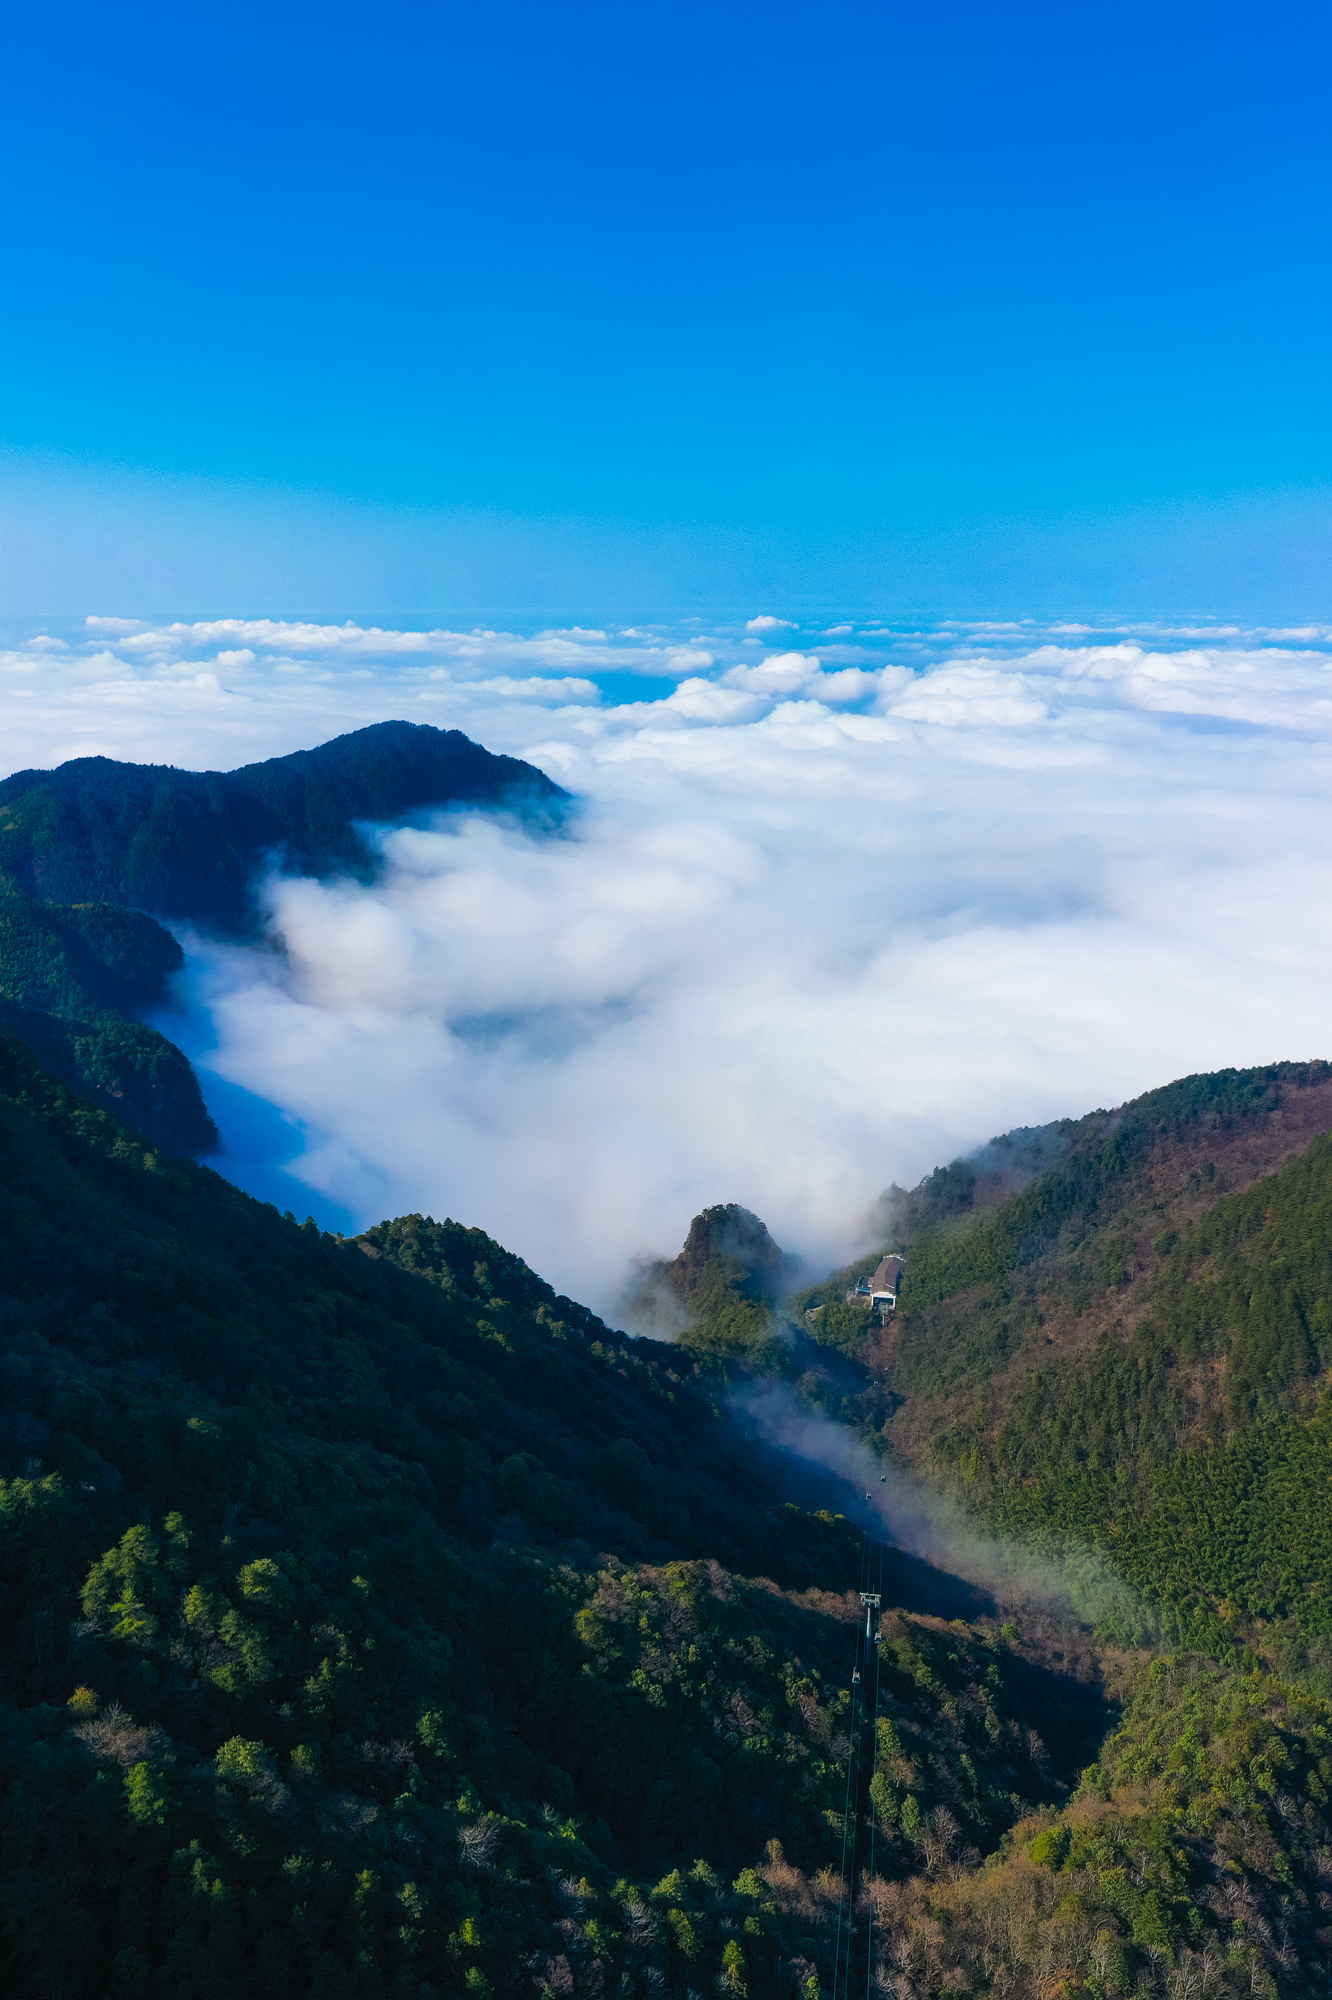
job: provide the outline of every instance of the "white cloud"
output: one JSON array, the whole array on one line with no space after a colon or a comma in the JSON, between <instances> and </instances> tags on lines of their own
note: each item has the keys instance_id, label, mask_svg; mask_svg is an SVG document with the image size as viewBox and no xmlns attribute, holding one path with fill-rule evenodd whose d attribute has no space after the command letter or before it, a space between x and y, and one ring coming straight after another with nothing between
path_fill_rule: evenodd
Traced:
<instances>
[{"instance_id":1,"label":"white cloud","mask_svg":"<svg viewBox=\"0 0 1332 2000\"><path fill-rule=\"evenodd\" d=\"M723 675L723 682L727 687L741 688L752 693L782 695L804 690L821 678L821 663L816 657L796 652L770 655L755 666L737 665Z\"/></svg>"},{"instance_id":2,"label":"white cloud","mask_svg":"<svg viewBox=\"0 0 1332 2000\"><path fill-rule=\"evenodd\" d=\"M890 711L899 717L946 726L1018 728L1041 722L1048 712L1043 701L1033 692L1025 675L972 664L955 664L921 677L907 690L890 698Z\"/></svg>"},{"instance_id":3,"label":"white cloud","mask_svg":"<svg viewBox=\"0 0 1332 2000\"><path fill-rule=\"evenodd\" d=\"M792 701L755 725L728 715L680 731L646 726L584 744L579 775L596 800L573 835L545 846L488 823L388 838L392 871L380 891L277 884L273 903L292 956L290 985L223 983L214 1009L222 1070L304 1119L317 1135L301 1171L369 1212L424 1205L482 1222L563 1284L606 1304L632 1251L674 1249L694 1209L710 1200L742 1199L766 1216L779 1239L816 1254L846 1246L848 1225L889 1177L907 1179L997 1128L1088 1108L1196 1068L1323 1052L1332 940L1326 841L1310 841L1312 813L1326 832L1326 751L1284 799L1222 739L1177 756L1158 740L1083 743L1075 761L1017 768L985 754L958 762L954 725L832 715L819 704Z\"/></svg>"},{"instance_id":4,"label":"white cloud","mask_svg":"<svg viewBox=\"0 0 1332 2000\"><path fill-rule=\"evenodd\" d=\"M650 705L659 708L661 721L672 721L680 717L692 722L718 723L755 720L762 711L762 695L773 690L744 691L696 677L692 677L680 683L663 703Z\"/></svg>"},{"instance_id":5,"label":"white cloud","mask_svg":"<svg viewBox=\"0 0 1332 2000\"><path fill-rule=\"evenodd\" d=\"M891 1177L905 1182L994 1130L1105 1104L1190 1070L1331 1052L1327 1000L1332 971L1332 670L1327 651L1304 633L1053 632L1027 624L865 634L878 651L851 667L795 652L743 655L734 641L689 647L678 624L616 635L437 631L426 635L230 620L108 634L61 654L16 643L0 656L5 750L12 767L93 751L227 767L394 714L461 727L494 749L531 757L586 802L559 839L543 843L486 820L388 836L380 887L276 883L272 903L291 955L208 950L195 956L215 1071L276 1103L310 1135L298 1173L368 1218L418 1207L481 1223L572 1292L608 1306L629 1255L677 1248L691 1214L706 1201L744 1200L792 1247L831 1256L847 1246L849 1223ZM595 676L626 671L679 678L665 699L612 702Z\"/></svg>"},{"instance_id":6,"label":"white cloud","mask_svg":"<svg viewBox=\"0 0 1332 2000\"><path fill-rule=\"evenodd\" d=\"M508 698L554 703L599 701L600 691L595 681L573 677L529 677L520 680L506 675L471 684L479 690Z\"/></svg>"},{"instance_id":7,"label":"white cloud","mask_svg":"<svg viewBox=\"0 0 1332 2000\"><path fill-rule=\"evenodd\" d=\"M425 632L363 628L348 620L340 625L325 625L304 621L222 619L189 623L177 621L164 628L150 628L129 634L123 642L125 650L133 654L228 645L255 646L287 653L313 651L333 655L341 653L417 653L432 650L431 641L442 636ZM104 631L110 621L99 621Z\"/></svg>"},{"instance_id":8,"label":"white cloud","mask_svg":"<svg viewBox=\"0 0 1332 2000\"><path fill-rule=\"evenodd\" d=\"M761 614L746 621L745 629L748 634L770 634L782 629L791 629L792 621L784 620L769 614Z\"/></svg>"},{"instance_id":9,"label":"white cloud","mask_svg":"<svg viewBox=\"0 0 1332 2000\"><path fill-rule=\"evenodd\" d=\"M826 702L849 703L865 700L876 694L884 685L886 676L892 676L897 670L891 668L870 672L853 666L836 671L823 673L815 689L820 700Z\"/></svg>"}]
</instances>

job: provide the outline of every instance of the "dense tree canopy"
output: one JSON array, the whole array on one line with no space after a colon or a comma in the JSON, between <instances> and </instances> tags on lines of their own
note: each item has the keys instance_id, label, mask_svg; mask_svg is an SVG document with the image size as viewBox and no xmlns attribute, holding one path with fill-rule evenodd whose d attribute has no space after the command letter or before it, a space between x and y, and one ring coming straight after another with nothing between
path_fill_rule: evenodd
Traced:
<instances>
[{"instance_id":1,"label":"dense tree canopy","mask_svg":"<svg viewBox=\"0 0 1332 2000\"><path fill-rule=\"evenodd\" d=\"M7 891L0 883L0 1027L24 1041L49 1071L78 1087L156 1143L179 1153L198 1154L215 1151L219 1139L190 1062L166 1036L132 1016L165 1001L167 981L184 963L177 941L150 917L105 903L57 905Z\"/></svg>"},{"instance_id":2,"label":"dense tree canopy","mask_svg":"<svg viewBox=\"0 0 1332 2000\"><path fill-rule=\"evenodd\" d=\"M0 1913L14 1992L516 1991L551 1961L625 1968L657 1949L762 1981L827 1945L824 1922L790 1921L746 1877L774 1839L811 1880L836 1857L845 1804L845 1726L863 1538L843 1517L785 1501L777 1468L716 1405L713 1378L676 1350L617 1336L479 1231L413 1216L342 1242L250 1200L210 1171L162 1156L0 1042L0 1190L6 1241L0 1562L8 1624L0 1734L8 1793ZM903 1681L902 1738L923 1812L971 1765L986 1841L1071 1778L1088 1719L1079 1709L1058 1769L1032 1757L1027 1738L1044 1693L1022 1662L980 1635L940 1647L927 1620L912 1643L933 1668ZM955 1709L978 1649L993 1665L993 1732ZM660 1922L652 1913L657 1878L679 1880Z\"/></svg>"},{"instance_id":3,"label":"dense tree canopy","mask_svg":"<svg viewBox=\"0 0 1332 2000\"><path fill-rule=\"evenodd\" d=\"M409 1215L344 1241L247 1198L212 1171L166 1155L1 1039L0 1576L8 1639L0 1669L0 1959L16 1996L316 1996L639 1994L1010 1996L1326 1992L1332 1661L1318 1590L1326 1418L1321 1413L1332 1139L1219 1194L1239 1155L1271 1165L1275 1104L1321 1084L1273 1078L1204 1128L1214 1175L1195 1162L1198 1118L1164 1121L1117 1176L1065 1159L1095 1211L1039 1183L926 1224L907 1250L910 1273L940 1228L939 1268L1016 1199L1053 1222L1037 1255L1005 1267L986 1238L964 1328L934 1375L903 1306L897 1412L927 1407L906 1441L983 1514L1057 1550L1094 1546L1119 1565L1147 1622L1118 1646L899 1609L913 1574L889 1555L880 1581L866 1536L806 1474L749 1439L726 1405L735 1369L779 1367L819 1395L819 1366L865 1434L892 1448L895 1423L863 1342L827 1347L782 1313L775 1247L737 1256L719 1209L696 1244L709 1307L720 1279L765 1319L753 1346L631 1341L546 1285L519 1257L465 1224ZM1011 1386L964 1367L977 1327L1035 1281L1062 1331L1091 1259L1123 1261L1116 1323L1051 1358L1042 1326ZM1002 1395L998 1432L966 1430L956 1355L967 1395ZM865 1624L867 1579L885 1600Z\"/></svg>"}]
</instances>

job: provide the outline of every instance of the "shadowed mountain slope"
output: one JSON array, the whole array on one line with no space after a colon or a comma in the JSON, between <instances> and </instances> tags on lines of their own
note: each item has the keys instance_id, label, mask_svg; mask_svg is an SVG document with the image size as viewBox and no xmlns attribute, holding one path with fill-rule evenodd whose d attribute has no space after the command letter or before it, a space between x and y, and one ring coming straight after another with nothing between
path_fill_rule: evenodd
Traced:
<instances>
[{"instance_id":1,"label":"shadowed mountain slope","mask_svg":"<svg viewBox=\"0 0 1332 2000\"><path fill-rule=\"evenodd\" d=\"M318 748L220 773L121 763L101 757L74 759L52 771L24 770L0 782L0 876L25 895L63 903L94 901L123 904L154 915L236 935L254 928L252 883L268 856L295 872L369 874L374 863L358 823L394 821L417 811L454 804L550 813L567 802L567 794L531 764L487 752L458 731L393 720L344 735Z\"/></svg>"},{"instance_id":2,"label":"shadowed mountain slope","mask_svg":"<svg viewBox=\"0 0 1332 2000\"><path fill-rule=\"evenodd\" d=\"M160 1032L130 1017L161 1000L167 979L184 965L182 950L168 932L142 913L104 904L58 905L0 891L0 1027L22 1039L49 1071L82 1090L161 1147L188 1155L214 1151L219 1137L204 1104L196 1074L185 1055Z\"/></svg>"},{"instance_id":3,"label":"shadowed mountain slope","mask_svg":"<svg viewBox=\"0 0 1332 2000\"><path fill-rule=\"evenodd\" d=\"M24 771L0 783L0 1026L24 1040L47 1068L171 1151L196 1155L214 1152L219 1141L190 1061L162 1034L134 1017L167 1001L167 981L184 963L179 944L148 912L225 933L244 934L258 925L254 894L260 870L270 862L314 873L372 874L374 859L359 828L435 807L466 804L548 815L566 803L568 795L528 764L492 755L457 732L393 721L344 736L322 746L227 773L198 773L91 758L74 760L51 771Z\"/></svg>"}]
</instances>

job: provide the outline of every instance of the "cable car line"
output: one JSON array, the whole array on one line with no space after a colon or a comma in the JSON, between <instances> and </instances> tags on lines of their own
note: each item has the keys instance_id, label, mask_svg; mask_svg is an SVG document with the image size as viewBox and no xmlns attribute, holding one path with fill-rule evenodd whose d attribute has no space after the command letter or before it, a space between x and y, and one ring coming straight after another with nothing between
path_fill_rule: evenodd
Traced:
<instances>
[{"instance_id":1,"label":"cable car line","mask_svg":"<svg viewBox=\"0 0 1332 2000\"><path fill-rule=\"evenodd\" d=\"M884 1552L883 1543L878 1541L878 1598L880 1609L880 1633L875 1635L874 1654L874 1710L873 1714L869 1810L870 1844L868 1879L869 1883L866 1970L866 2000L870 2000L873 1964L874 1908L872 1886L875 1876L876 1812L872 1789L878 1765L879 1745L878 1723L882 1656L881 1645L881 1608Z\"/></svg>"},{"instance_id":2,"label":"cable car line","mask_svg":"<svg viewBox=\"0 0 1332 2000\"><path fill-rule=\"evenodd\" d=\"M878 1770L882 1656L881 1645L885 1542L879 1534L871 1538L868 1526L862 1536L859 1594L866 1613L863 1632L857 1620L855 1654L850 1690L850 1708L842 1856L842 1893L839 1899L831 2000L851 2000L852 1968L855 1946L855 1911L862 1808L869 1816L868 1863L866 1873L866 2000L871 2000L874 1956L874 1905L870 1886L877 1877L877 1828L872 1788ZM871 1731L868 1785L862 1788L865 1726ZM842 1952L843 1932L846 1938L845 1957Z\"/></svg>"},{"instance_id":3,"label":"cable car line","mask_svg":"<svg viewBox=\"0 0 1332 2000\"><path fill-rule=\"evenodd\" d=\"M850 1688L851 1708L848 1725L849 1734L843 1827L842 1874L843 1890L839 1903L831 2000L836 2000L841 1960L841 1946L844 1906L847 1925L847 1976L849 1982L853 1888L848 1890L847 1849L858 1820L859 1809L858 1788L859 1766L858 1751L859 1733L861 1633L857 1622L855 1659ZM869 1532L867 1527L863 1532L859 1580L863 1587L870 1559ZM853 1768L858 1782L853 1793ZM854 1866L854 1843L851 1860Z\"/></svg>"},{"instance_id":4,"label":"cable car line","mask_svg":"<svg viewBox=\"0 0 1332 2000\"><path fill-rule=\"evenodd\" d=\"M881 1621L884 1562L884 1545L880 1536L871 1537L867 1526L862 1539L859 1594L866 1613L863 1631L857 1621L855 1655L850 1690L851 1703L843 1827L842 1870L843 1890L839 1902L831 2000L850 2000L855 1931L854 1920L860 1838L865 1726L871 1726L869 1785L877 1772L881 1669L879 1634L874 1630L876 1613ZM869 1881L874 1880L876 1861L876 1831L872 1798L865 1795L869 1813ZM867 2000L870 1993L873 1963L873 1904L870 1900L867 1933ZM845 1959L841 1949L844 1929L846 1936ZM870 1674L874 1677L871 1703Z\"/></svg>"}]
</instances>

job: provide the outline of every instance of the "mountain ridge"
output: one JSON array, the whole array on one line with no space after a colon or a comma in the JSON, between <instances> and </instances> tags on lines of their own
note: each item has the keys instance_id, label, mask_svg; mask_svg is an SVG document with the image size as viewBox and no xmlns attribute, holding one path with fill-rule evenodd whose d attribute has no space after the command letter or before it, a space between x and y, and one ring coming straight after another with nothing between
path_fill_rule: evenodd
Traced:
<instances>
[{"instance_id":1,"label":"mountain ridge","mask_svg":"<svg viewBox=\"0 0 1332 2000\"><path fill-rule=\"evenodd\" d=\"M127 904L157 918L186 920L227 935L251 935L255 929L254 878L266 856L275 855L294 869L320 874L336 871L369 878L375 858L358 830L360 822L397 820L414 811L463 803L549 814L567 805L569 794L532 765L487 751L457 730L390 720L336 737L323 745L225 772L188 772L172 766L138 765L97 757L70 760L50 771L25 770L0 781L0 876L25 895L66 904L92 901Z\"/></svg>"},{"instance_id":2,"label":"mountain ridge","mask_svg":"<svg viewBox=\"0 0 1332 2000\"><path fill-rule=\"evenodd\" d=\"M311 872L373 877L376 861L360 830L362 822L400 820L416 811L462 804L515 811L538 821L562 810L570 796L533 766L488 752L461 733L390 721L347 734L318 747L221 774L90 758L70 760L51 771L24 770L0 782L0 1025L27 1042L47 1068L169 1150L199 1156L217 1152L221 1143L192 1066L177 1045L138 1016L168 1003L170 980L185 964L180 946L158 916L243 938L255 935L259 914L255 896L261 866L276 861Z\"/></svg>"}]
</instances>

